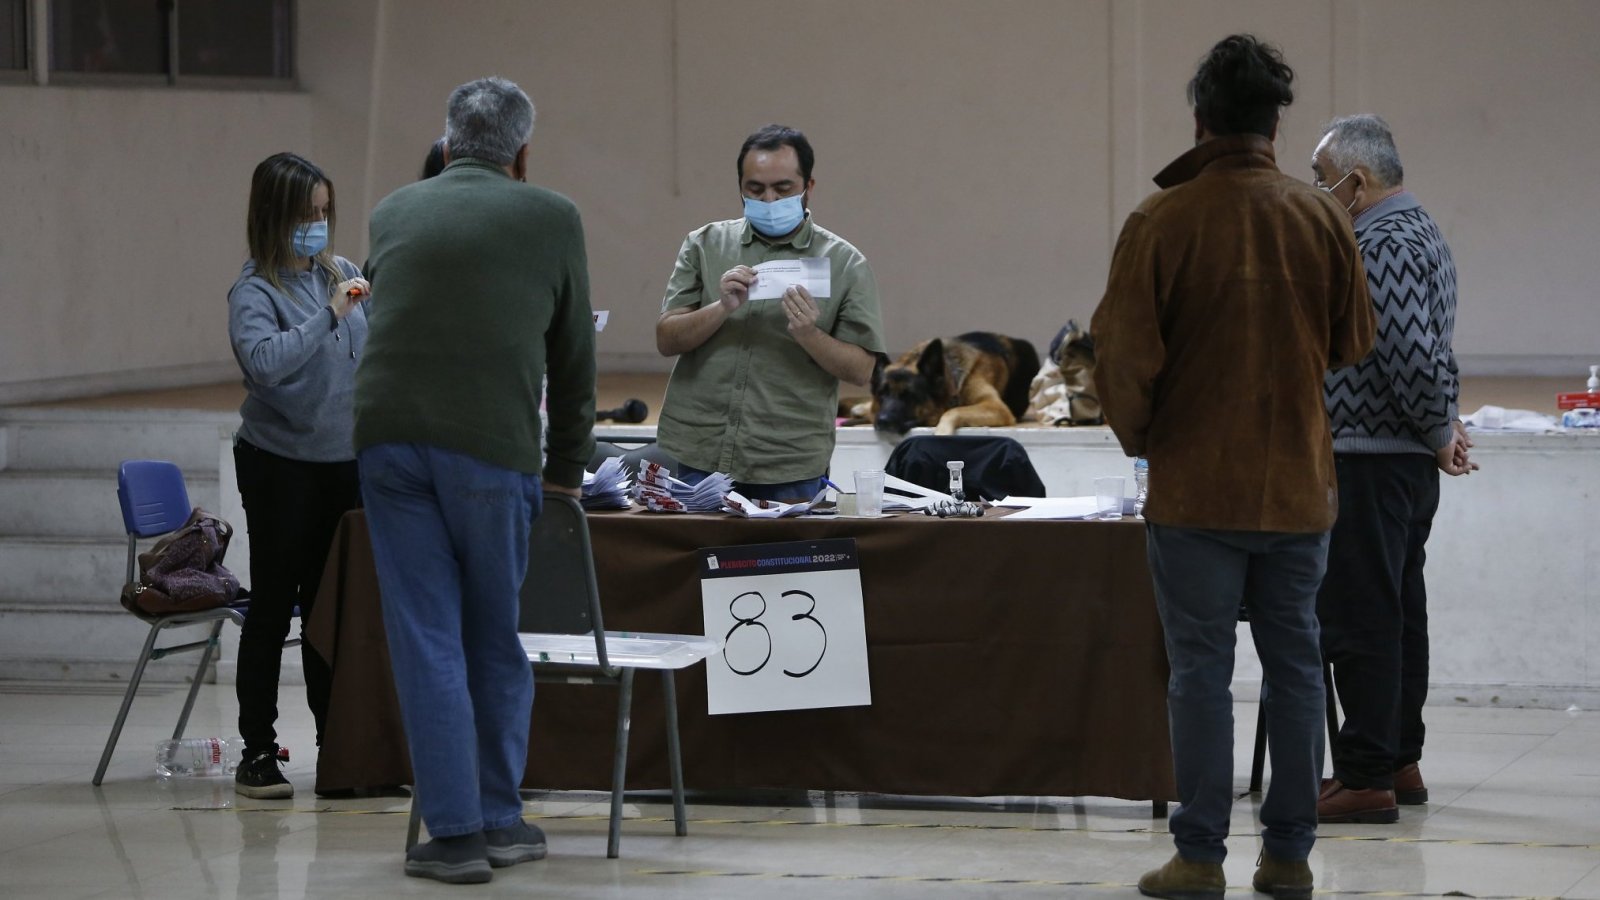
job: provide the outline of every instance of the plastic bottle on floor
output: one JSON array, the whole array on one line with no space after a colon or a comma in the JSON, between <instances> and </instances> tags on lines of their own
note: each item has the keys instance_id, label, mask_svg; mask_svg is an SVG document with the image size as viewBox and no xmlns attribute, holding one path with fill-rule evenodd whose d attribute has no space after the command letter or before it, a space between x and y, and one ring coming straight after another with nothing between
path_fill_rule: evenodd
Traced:
<instances>
[{"instance_id":1,"label":"plastic bottle on floor","mask_svg":"<svg viewBox=\"0 0 1600 900\"><path fill-rule=\"evenodd\" d=\"M243 740L239 739L210 738L196 738L170 739L156 743L157 773L159 777L190 776L218 776L235 774L243 749Z\"/></svg>"},{"instance_id":2,"label":"plastic bottle on floor","mask_svg":"<svg viewBox=\"0 0 1600 900\"><path fill-rule=\"evenodd\" d=\"M1135 517L1141 518L1146 503L1148 490L1148 461L1143 457L1136 457L1134 463L1134 476L1135 486L1134 513Z\"/></svg>"}]
</instances>

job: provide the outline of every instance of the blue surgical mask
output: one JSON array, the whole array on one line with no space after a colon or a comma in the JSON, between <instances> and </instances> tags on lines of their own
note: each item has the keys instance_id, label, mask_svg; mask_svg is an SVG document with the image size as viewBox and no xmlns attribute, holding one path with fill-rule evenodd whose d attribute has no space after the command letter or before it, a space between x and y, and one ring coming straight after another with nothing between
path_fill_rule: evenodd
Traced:
<instances>
[{"instance_id":1,"label":"blue surgical mask","mask_svg":"<svg viewBox=\"0 0 1600 900\"><path fill-rule=\"evenodd\" d=\"M756 231L767 237L781 237L790 233L799 227L805 216L804 197L803 193L769 202L743 197L744 216Z\"/></svg>"},{"instance_id":2,"label":"blue surgical mask","mask_svg":"<svg viewBox=\"0 0 1600 900\"><path fill-rule=\"evenodd\" d=\"M304 223L296 227L292 238L293 252L300 257L312 257L322 252L328 246L328 223L324 220L314 222Z\"/></svg>"}]
</instances>

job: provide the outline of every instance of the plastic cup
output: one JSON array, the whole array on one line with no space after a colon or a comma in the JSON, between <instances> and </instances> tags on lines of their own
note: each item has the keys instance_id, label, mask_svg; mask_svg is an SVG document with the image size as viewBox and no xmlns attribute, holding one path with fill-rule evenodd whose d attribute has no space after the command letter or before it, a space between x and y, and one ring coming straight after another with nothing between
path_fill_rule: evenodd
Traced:
<instances>
[{"instance_id":1,"label":"plastic cup","mask_svg":"<svg viewBox=\"0 0 1600 900\"><path fill-rule=\"evenodd\" d=\"M856 514L865 517L877 517L882 515L882 503L885 477L883 470L856 470L854 474L856 493Z\"/></svg>"},{"instance_id":2,"label":"plastic cup","mask_svg":"<svg viewBox=\"0 0 1600 900\"><path fill-rule=\"evenodd\" d=\"M1117 520L1122 518L1125 478L1121 476L1105 476L1094 479L1097 515L1100 519Z\"/></svg>"}]
</instances>

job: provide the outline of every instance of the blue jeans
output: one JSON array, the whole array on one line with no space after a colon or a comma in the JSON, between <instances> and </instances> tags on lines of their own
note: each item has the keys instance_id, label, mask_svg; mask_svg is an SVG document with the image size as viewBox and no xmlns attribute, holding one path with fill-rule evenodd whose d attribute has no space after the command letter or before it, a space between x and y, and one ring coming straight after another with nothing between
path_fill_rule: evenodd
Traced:
<instances>
[{"instance_id":1,"label":"blue jeans","mask_svg":"<svg viewBox=\"0 0 1600 900\"><path fill-rule=\"evenodd\" d=\"M1171 672L1168 697L1172 750L1180 805L1170 816L1170 829L1180 856L1198 862L1223 862L1233 797L1233 715L1231 690L1236 632L1241 605L1248 607L1252 635L1264 672L1262 692L1271 761L1271 781L1260 811L1264 849L1276 858L1289 861L1305 860L1314 844L1317 824L1316 806L1324 754L1324 687L1315 600L1327 564L1328 532L1302 534L1191 529L1151 524L1147 526L1148 554Z\"/></svg>"},{"instance_id":2,"label":"blue jeans","mask_svg":"<svg viewBox=\"0 0 1600 900\"><path fill-rule=\"evenodd\" d=\"M359 452L362 487L393 671L423 819L432 837L449 837L509 826L520 819L523 808L519 790L526 764L533 686L530 668L517 636L520 588L527 570L530 528L543 503L540 477L493 466L467 455L432 446L387 442Z\"/></svg>"},{"instance_id":3,"label":"blue jeans","mask_svg":"<svg viewBox=\"0 0 1600 900\"><path fill-rule=\"evenodd\" d=\"M812 479L791 482L758 484L735 481L733 489L748 499L784 502L793 502L813 499L824 487L823 475ZM692 485L698 484L711 473L680 464L680 471L673 474L680 480Z\"/></svg>"}]
</instances>

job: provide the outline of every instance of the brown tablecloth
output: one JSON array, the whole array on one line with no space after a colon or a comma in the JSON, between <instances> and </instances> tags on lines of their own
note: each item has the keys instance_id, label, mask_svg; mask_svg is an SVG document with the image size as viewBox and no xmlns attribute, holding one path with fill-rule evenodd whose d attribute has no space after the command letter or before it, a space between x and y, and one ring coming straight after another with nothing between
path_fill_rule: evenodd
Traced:
<instances>
[{"instance_id":1,"label":"brown tablecloth","mask_svg":"<svg viewBox=\"0 0 1600 900\"><path fill-rule=\"evenodd\" d=\"M703 629L696 548L852 536L859 548L873 703L867 707L708 716L703 665L677 673L685 780L688 789L789 788L958 796L1032 795L1175 799L1165 701L1167 666L1145 556L1143 527L1135 522L948 520L911 515L876 520L811 518L752 521L730 517L611 512L588 517L607 629L702 634ZM365 521L360 511L348 514L337 533L307 638L333 665L334 685L316 776L318 791L409 784L411 777L392 681ZM615 690L540 684L536 694L526 787L561 789L609 789ZM636 681L627 785L640 789L668 787L660 676L642 671ZM538 560L531 560L529 578L538 578Z\"/></svg>"}]
</instances>

